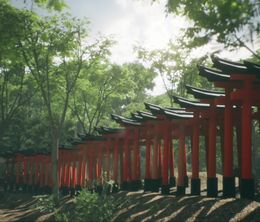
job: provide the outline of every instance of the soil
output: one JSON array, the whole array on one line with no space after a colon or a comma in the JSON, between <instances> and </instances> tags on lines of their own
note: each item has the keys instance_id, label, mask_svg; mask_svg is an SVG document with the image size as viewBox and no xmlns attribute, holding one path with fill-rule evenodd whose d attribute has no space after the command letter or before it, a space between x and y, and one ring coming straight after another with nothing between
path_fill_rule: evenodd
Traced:
<instances>
[{"instance_id":1,"label":"soil","mask_svg":"<svg viewBox=\"0 0 260 222\"><path fill-rule=\"evenodd\" d=\"M175 188L172 189L172 195L167 196L156 193L144 193L143 191L135 192L129 192L121 191L114 195L116 203L118 203L113 220L114 222L129 221L158 221L162 222L167 221L248 221L260 221L260 195L256 196L255 200L240 199L239 197L226 199L220 198L222 192L219 192L219 198L210 198L206 197L205 186L205 179L206 175L201 174L202 182L202 196L193 196L187 195L180 197L174 196ZM35 206L40 196L33 196L32 194L24 193L6 193L0 190L0 222L11 221L54 221L53 213L44 213L39 211ZM72 203L74 199L67 196L61 198L61 209L68 208ZM219 175L219 185L221 182L221 178ZM223 189L220 184L219 190ZM186 193L189 193L188 188Z\"/></svg>"}]
</instances>

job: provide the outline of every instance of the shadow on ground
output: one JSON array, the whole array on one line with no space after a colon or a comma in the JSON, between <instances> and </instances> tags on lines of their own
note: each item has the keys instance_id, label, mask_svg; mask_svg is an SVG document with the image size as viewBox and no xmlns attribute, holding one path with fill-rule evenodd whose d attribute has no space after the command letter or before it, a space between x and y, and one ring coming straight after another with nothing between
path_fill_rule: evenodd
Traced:
<instances>
[{"instance_id":1,"label":"shadow on ground","mask_svg":"<svg viewBox=\"0 0 260 222\"><path fill-rule=\"evenodd\" d=\"M114 222L129 221L260 221L260 203L256 201L231 198L227 199L187 196L179 197L168 195L170 196L163 196L153 193L148 194L138 193L126 193L122 192L117 198L119 201L118 209L113 219Z\"/></svg>"},{"instance_id":2,"label":"shadow on ground","mask_svg":"<svg viewBox=\"0 0 260 222\"><path fill-rule=\"evenodd\" d=\"M124 192L122 191L115 195L116 206L115 214L113 220L114 222L129 221L213 221L241 221L245 222L250 221L260 221L260 201L256 197L256 201L242 199L228 198L230 199L212 198L208 198L204 196L187 196L177 197L173 195L163 196L156 193L130 192ZM38 197L23 193L8 193L0 192L0 221L54 221L54 218L52 214L42 213L34 207ZM67 197L62 197L62 208L70 208L70 204L72 204L71 198Z\"/></svg>"}]
</instances>

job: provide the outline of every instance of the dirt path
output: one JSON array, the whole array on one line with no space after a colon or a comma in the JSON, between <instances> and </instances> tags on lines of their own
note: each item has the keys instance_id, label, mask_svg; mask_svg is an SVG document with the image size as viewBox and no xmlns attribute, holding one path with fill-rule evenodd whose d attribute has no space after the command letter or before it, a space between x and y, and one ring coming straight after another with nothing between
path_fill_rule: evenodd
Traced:
<instances>
[{"instance_id":1,"label":"dirt path","mask_svg":"<svg viewBox=\"0 0 260 222\"><path fill-rule=\"evenodd\" d=\"M115 222L128 221L141 221L145 222L150 221L219 221L260 221L260 196L255 201L236 198L223 199L221 198L208 198L204 189L206 188L205 177L203 173L200 178L204 178L202 181L202 196L190 196L188 195L180 197L173 195L164 196L157 193L129 192L124 192L122 191L114 195L117 207L113 220ZM23 193L5 193L0 191L0 222L15 221L53 221L54 219L53 214L44 214L35 208L35 205L39 197ZM70 209L69 205L72 201L72 199L68 197L62 197L62 209L67 207ZM219 188L221 191L221 179L219 176ZM172 188L172 193L176 192L176 188ZM187 193L189 193L189 189L187 189ZM221 192L219 194L221 197Z\"/></svg>"},{"instance_id":2,"label":"dirt path","mask_svg":"<svg viewBox=\"0 0 260 222\"><path fill-rule=\"evenodd\" d=\"M122 193L116 198L122 203L119 207L114 219L115 222L126 221L260 221L260 202L232 198L226 199L189 196L178 197L169 195L170 196L164 196L153 193L145 194L138 192Z\"/></svg>"},{"instance_id":3,"label":"dirt path","mask_svg":"<svg viewBox=\"0 0 260 222\"><path fill-rule=\"evenodd\" d=\"M10 221L41 221L45 220L45 215L41 214L38 210L35 209L35 204L37 200L38 199L30 194L22 193L8 193L0 192L0 220L1 222Z\"/></svg>"}]
</instances>

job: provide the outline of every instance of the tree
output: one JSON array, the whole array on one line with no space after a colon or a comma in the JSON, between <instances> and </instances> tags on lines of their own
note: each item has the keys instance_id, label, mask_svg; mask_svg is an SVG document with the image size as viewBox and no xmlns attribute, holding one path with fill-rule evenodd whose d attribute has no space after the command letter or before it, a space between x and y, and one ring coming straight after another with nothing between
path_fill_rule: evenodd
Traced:
<instances>
[{"instance_id":1,"label":"tree","mask_svg":"<svg viewBox=\"0 0 260 222\"><path fill-rule=\"evenodd\" d=\"M32 12L26 12L24 17L19 20L23 22L23 26L25 31L21 34L17 32L17 48L22 54L26 68L33 78L43 100L43 104L46 109L49 129L52 145L51 151L52 155L53 177L53 192L56 198L58 198L58 149L71 96L84 64L85 68L91 64L90 60L97 54L93 47L85 43L87 35L86 23L73 18L67 17L65 15L57 17L56 16L40 18Z\"/></svg>"},{"instance_id":2,"label":"tree","mask_svg":"<svg viewBox=\"0 0 260 222\"><path fill-rule=\"evenodd\" d=\"M64 0L24 0L23 3L28 6L30 3L31 10L33 10L35 4L36 5L40 7L43 8L50 10L60 11L66 7L68 5L66 5ZM9 0L3 0L6 2Z\"/></svg>"},{"instance_id":3,"label":"tree","mask_svg":"<svg viewBox=\"0 0 260 222\"><path fill-rule=\"evenodd\" d=\"M0 142L6 133L13 122L14 118L25 101L24 92L26 88L27 76L25 76L25 67L22 61L22 57L21 55L14 46L16 43L16 38L15 33L23 33L23 29L22 24L15 22L18 17L23 15L8 5L5 1L1 0L0 3L0 33L1 31L0 39L1 43L0 48Z\"/></svg>"},{"instance_id":4,"label":"tree","mask_svg":"<svg viewBox=\"0 0 260 222\"><path fill-rule=\"evenodd\" d=\"M195 7L198 3L197 1L183 0L168 0L166 6L167 12L187 17L190 21L190 25L184 32L184 36L182 37L185 47L196 47L204 45L213 40L223 44L227 47L235 48L240 47L244 47L252 53L255 57L260 58L254 50L249 47L248 43L254 43L259 38L260 28L259 10L260 5L257 0L241 0L243 1L231 0L227 1L223 0L218 1L210 0L203 0L199 2L199 7Z\"/></svg>"},{"instance_id":5,"label":"tree","mask_svg":"<svg viewBox=\"0 0 260 222\"><path fill-rule=\"evenodd\" d=\"M33 0L36 4L40 6L45 7L48 9L53 9L57 11L61 11L66 5L64 1L65 0ZM26 3L26 0L25 1Z\"/></svg>"},{"instance_id":6,"label":"tree","mask_svg":"<svg viewBox=\"0 0 260 222\"><path fill-rule=\"evenodd\" d=\"M193 58L190 54L190 49L184 49L179 46L179 42L175 43L169 42L167 48L163 49L158 49L150 51L150 52L143 48L137 48L138 53L141 60L145 63L156 73L160 76L163 82L169 101L170 106L173 107L174 105L173 95L177 93L182 96L186 96L185 89L185 84L192 84L198 86L202 86L209 85L205 80L198 75L197 65L205 63L207 57Z\"/></svg>"},{"instance_id":7,"label":"tree","mask_svg":"<svg viewBox=\"0 0 260 222\"><path fill-rule=\"evenodd\" d=\"M120 65L110 64L104 56L91 69L83 70L83 74L80 81L78 81L77 89L73 97L73 103L71 107L74 115L75 115L82 128L84 133L93 133L95 127L101 124L111 125L111 121L107 120L111 112L121 114L127 109L129 104L136 104L142 102L145 97L145 90L153 87L152 81L155 74L138 63L132 63Z\"/></svg>"}]
</instances>

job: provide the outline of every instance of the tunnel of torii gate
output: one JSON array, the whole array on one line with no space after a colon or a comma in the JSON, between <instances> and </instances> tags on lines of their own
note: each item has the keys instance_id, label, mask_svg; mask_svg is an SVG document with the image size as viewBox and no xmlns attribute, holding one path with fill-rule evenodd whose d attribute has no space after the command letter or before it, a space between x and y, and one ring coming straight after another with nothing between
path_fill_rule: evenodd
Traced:
<instances>
[{"instance_id":1,"label":"tunnel of torii gate","mask_svg":"<svg viewBox=\"0 0 260 222\"><path fill-rule=\"evenodd\" d=\"M232 62L212 56L213 68L198 66L199 74L204 77L215 86L216 90L208 90L186 85L187 92L193 96L192 100L180 97L176 95L173 99L180 108L166 108L145 102L145 107L149 112L137 111L127 118L112 113L111 118L119 124L121 128L96 127L96 135L82 135L69 146L60 146L59 151L59 160L58 169L60 190L65 194L69 192L72 194L84 188L100 192L108 181L114 181L109 191L115 192L119 189L135 191L143 188L145 192L160 192L164 194L170 194L172 187L177 186L176 195L184 195L189 182L187 173L186 146L189 138L191 146L191 195L201 195L201 183L199 175L200 163L200 139L204 138L207 179L207 196L215 198L218 194L218 182L216 174L216 161L217 137L220 138L223 172L223 197L236 197L235 175L239 177L239 189L241 198L253 198L255 191L254 178L252 174L252 121L257 119L260 123L260 65L245 61L241 63ZM6 154L4 182L6 190L29 190L45 192L50 192L52 187L52 166L50 152L45 152L27 150ZM234 148L233 141L236 137L236 150L238 162L238 176L234 172ZM177 158L174 158L174 140L178 141L178 149ZM142 160L145 165L143 177L141 170ZM145 156L141 160L141 151L145 151ZM174 170L176 167L178 173L176 179ZM176 165L174 159L178 160Z\"/></svg>"}]
</instances>

